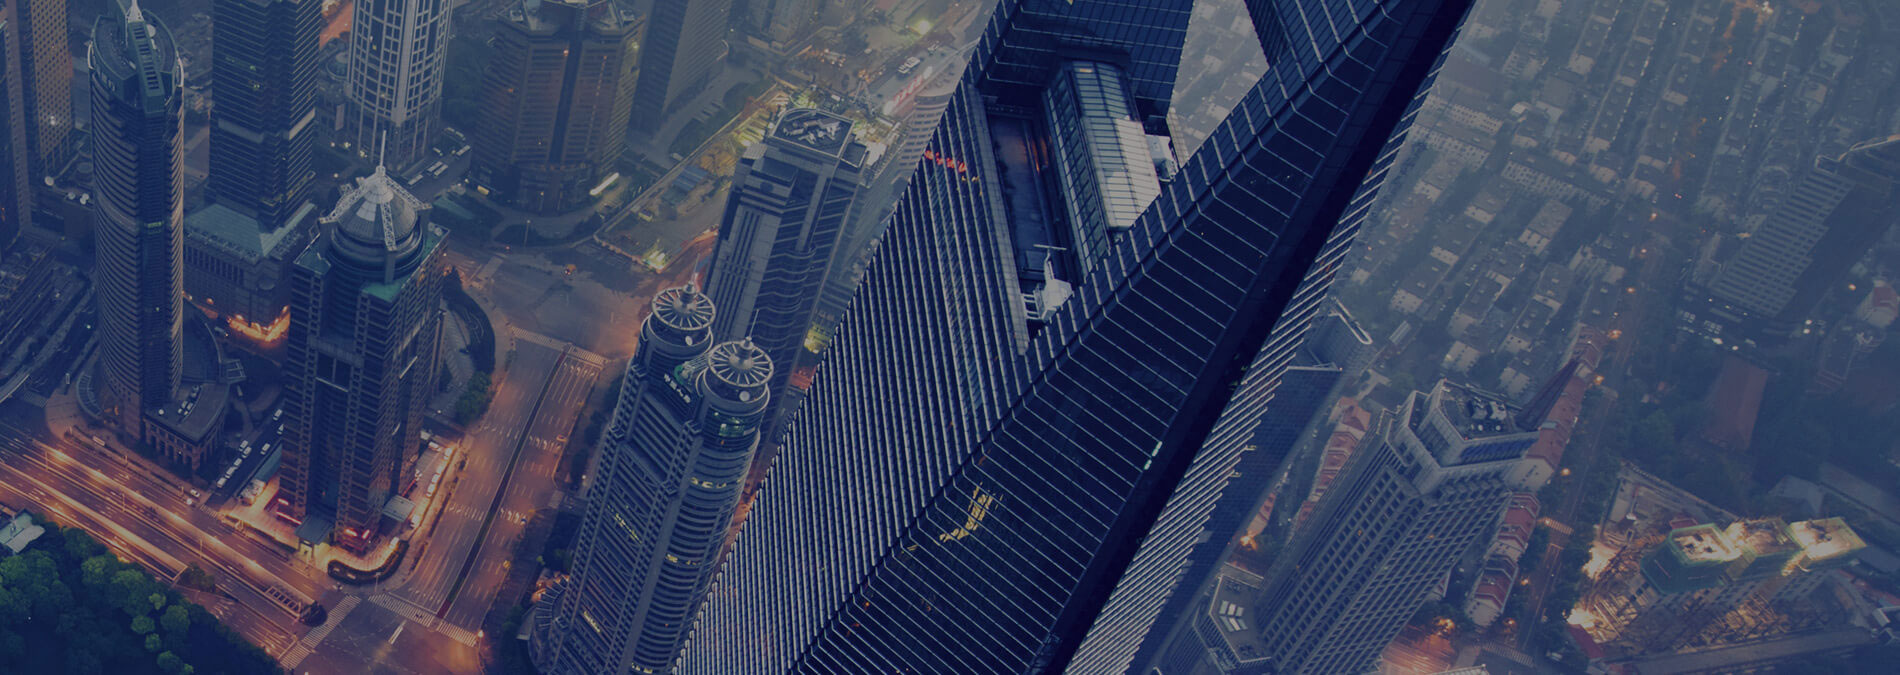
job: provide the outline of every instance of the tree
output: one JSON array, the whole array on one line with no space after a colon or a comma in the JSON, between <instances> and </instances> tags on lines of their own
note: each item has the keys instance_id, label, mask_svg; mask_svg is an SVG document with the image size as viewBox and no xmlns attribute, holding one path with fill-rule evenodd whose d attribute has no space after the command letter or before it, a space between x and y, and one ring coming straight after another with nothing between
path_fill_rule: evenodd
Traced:
<instances>
[{"instance_id":1,"label":"tree","mask_svg":"<svg viewBox=\"0 0 1900 675\"><path fill-rule=\"evenodd\" d=\"M180 673L183 669L185 665L183 661L171 651L166 651L159 654L156 660L157 665L163 670L168 673Z\"/></svg>"},{"instance_id":2,"label":"tree","mask_svg":"<svg viewBox=\"0 0 1900 675\"><path fill-rule=\"evenodd\" d=\"M207 571L195 564L191 564L179 575L178 580L181 585L203 591L212 591L216 589L216 581Z\"/></svg>"},{"instance_id":3,"label":"tree","mask_svg":"<svg viewBox=\"0 0 1900 675\"><path fill-rule=\"evenodd\" d=\"M174 604L165 610L158 621L168 635L176 638L184 636L191 626L191 621L188 613L184 606Z\"/></svg>"},{"instance_id":4,"label":"tree","mask_svg":"<svg viewBox=\"0 0 1900 675\"><path fill-rule=\"evenodd\" d=\"M144 643L145 649L149 652L157 653L163 649L163 642L159 635L155 633L146 636Z\"/></svg>"},{"instance_id":5,"label":"tree","mask_svg":"<svg viewBox=\"0 0 1900 675\"><path fill-rule=\"evenodd\" d=\"M142 635L152 634L157 629L154 621L150 616L140 615L133 618L130 623L131 629L136 633Z\"/></svg>"}]
</instances>

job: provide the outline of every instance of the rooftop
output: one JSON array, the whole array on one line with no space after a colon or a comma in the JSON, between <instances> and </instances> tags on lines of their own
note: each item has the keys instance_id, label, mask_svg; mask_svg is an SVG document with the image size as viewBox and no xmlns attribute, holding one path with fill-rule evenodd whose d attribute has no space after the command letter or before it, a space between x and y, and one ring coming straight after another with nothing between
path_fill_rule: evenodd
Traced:
<instances>
[{"instance_id":1,"label":"rooftop","mask_svg":"<svg viewBox=\"0 0 1900 675\"><path fill-rule=\"evenodd\" d=\"M841 155L851 138L852 121L839 115L820 110L800 108L789 110L782 114L772 133L772 137L805 148L832 156Z\"/></svg>"},{"instance_id":2,"label":"rooftop","mask_svg":"<svg viewBox=\"0 0 1900 675\"><path fill-rule=\"evenodd\" d=\"M1676 530L1670 533L1668 545L1683 559L1693 564L1733 561L1742 554L1714 525L1704 524Z\"/></svg>"},{"instance_id":3,"label":"rooftop","mask_svg":"<svg viewBox=\"0 0 1900 675\"><path fill-rule=\"evenodd\" d=\"M1867 544L1839 517L1805 521L1790 524L1789 530L1794 542L1802 548L1805 558L1811 562L1822 562L1853 554L1865 548Z\"/></svg>"}]
</instances>

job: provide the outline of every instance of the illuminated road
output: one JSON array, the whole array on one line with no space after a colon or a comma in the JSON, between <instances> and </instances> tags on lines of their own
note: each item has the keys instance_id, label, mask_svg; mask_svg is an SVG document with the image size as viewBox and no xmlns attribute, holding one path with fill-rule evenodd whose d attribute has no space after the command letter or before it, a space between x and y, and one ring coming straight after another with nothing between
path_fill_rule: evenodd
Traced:
<instances>
[{"instance_id":1,"label":"illuminated road","mask_svg":"<svg viewBox=\"0 0 1900 675\"><path fill-rule=\"evenodd\" d=\"M480 526L498 489L509 458L527 428L533 404L553 372L561 355L559 350L522 340L487 412L461 443L462 465L443 511L422 538L424 543L414 567L395 595L433 613L447 602L458 572L477 543Z\"/></svg>"},{"instance_id":2,"label":"illuminated road","mask_svg":"<svg viewBox=\"0 0 1900 675\"><path fill-rule=\"evenodd\" d=\"M0 497L15 506L29 506L43 510L62 522L82 527L122 557L141 564L166 579L193 563L210 572L229 601L210 603L206 608L274 655L281 654L301 628L291 611L262 593L272 587L293 589L306 600L318 596L324 585L307 566L292 562L287 554L245 536L210 513L185 506L180 495L99 451L68 442L51 444L9 423L0 425Z\"/></svg>"},{"instance_id":3,"label":"illuminated road","mask_svg":"<svg viewBox=\"0 0 1900 675\"><path fill-rule=\"evenodd\" d=\"M549 505L554 491L561 456L573 427L587 401L602 367L600 363L576 352L568 354L550 380L521 448L519 457L499 502L499 507L467 576L443 618L454 625L473 630L479 627L507 573L502 565L512 557L513 549L534 511Z\"/></svg>"}]
</instances>

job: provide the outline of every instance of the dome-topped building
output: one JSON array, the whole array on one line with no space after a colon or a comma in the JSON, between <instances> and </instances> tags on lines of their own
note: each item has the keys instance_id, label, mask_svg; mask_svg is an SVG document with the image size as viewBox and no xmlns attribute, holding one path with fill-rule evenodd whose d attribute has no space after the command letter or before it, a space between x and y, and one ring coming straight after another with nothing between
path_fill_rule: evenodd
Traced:
<instances>
[{"instance_id":1,"label":"dome-topped building","mask_svg":"<svg viewBox=\"0 0 1900 675\"><path fill-rule=\"evenodd\" d=\"M400 186L380 167L345 191L333 209L319 220L322 230L317 241L297 259L290 273L290 325L287 336L283 478L275 511L301 523L298 536L314 544L327 538L350 550L368 550L376 540L385 505L399 491L416 458L423 412L436 380L442 319L443 230L429 225L429 207Z\"/></svg>"},{"instance_id":2,"label":"dome-topped building","mask_svg":"<svg viewBox=\"0 0 1900 675\"><path fill-rule=\"evenodd\" d=\"M357 179L357 185L345 190L335 207L319 220L329 238L324 254L333 264L344 265L370 273L387 284L415 270L428 220L429 206L415 197L388 175L385 167L379 165L371 175Z\"/></svg>"}]
</instances>

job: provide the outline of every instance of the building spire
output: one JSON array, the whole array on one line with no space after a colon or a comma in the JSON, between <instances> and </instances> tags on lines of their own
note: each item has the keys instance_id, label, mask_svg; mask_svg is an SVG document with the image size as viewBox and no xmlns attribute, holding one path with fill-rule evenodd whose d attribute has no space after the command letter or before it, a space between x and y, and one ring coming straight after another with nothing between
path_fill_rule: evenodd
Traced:
<instances>
[{"instance_id":1,"label":"building spire","mask_svg":"<svg viewBox=\"0 0 1900 675\"><path fill-rule=\"evenodd\" d=\"M129 0L127 8L125 12L125 19L128 24L136 22L143 23L144 21L141 11L136 0Z\"/></svg>"}]
</instances>

